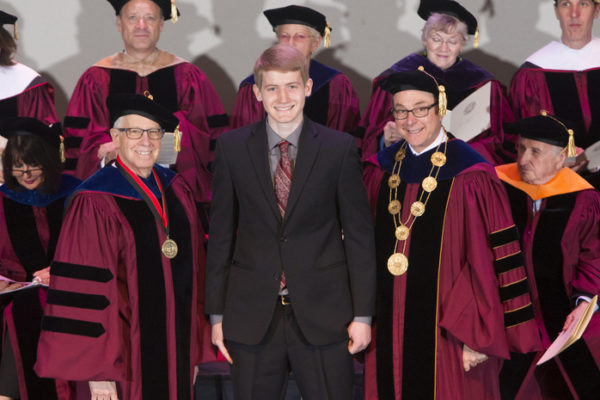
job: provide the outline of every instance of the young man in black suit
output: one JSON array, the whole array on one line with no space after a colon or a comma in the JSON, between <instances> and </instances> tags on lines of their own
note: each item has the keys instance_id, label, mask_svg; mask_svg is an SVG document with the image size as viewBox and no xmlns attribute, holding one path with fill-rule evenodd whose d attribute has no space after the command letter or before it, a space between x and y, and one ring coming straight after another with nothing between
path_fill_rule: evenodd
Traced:
<instances>
[{"instance_id":1,"label":"young man in black suit","mask_svg":"<svg viewBox=\"0 0 600 400\"><path fill-rule=\"evenodd\" d=\"M348 135L314 123L303 115L304 99L310 95L312 86L305 57L292 46L276 45L265 51L256 62L254 93L267 112L266 120L224 134L217 140L206 279L206 311L211 314L213 343L232 361L232 380L236 399L280 399L291 367L303 397L307 399L352 399L353 364L352 355L366 348L370 341L371 325L375 299L375 259L372 220L365 189L361 177L362 170L354 139Z\"/></svg>"}]
</instances>

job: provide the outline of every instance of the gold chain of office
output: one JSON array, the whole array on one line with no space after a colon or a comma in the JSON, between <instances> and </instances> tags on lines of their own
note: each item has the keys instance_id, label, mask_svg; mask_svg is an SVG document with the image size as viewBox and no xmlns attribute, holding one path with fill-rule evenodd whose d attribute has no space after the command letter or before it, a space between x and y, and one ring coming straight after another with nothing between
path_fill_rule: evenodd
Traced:
<instances>
[{"instance_id":1,"label":"gold chain of office","mask_svg":"<svg viewBox=\"0 0 600 400\"><path fill-rule=\"evenodd\" d=\"M388 184L390 188L389 197L388 212L393 216L395 231L395 239L394 253L388 258L387 265L388 271L395 276L399 276L403 274L407 271L409 262L405 254L407 240L416 219L425 213L426 207L432 192L436 189L438 184L437 179L440 170L446 163L446 157L447 141L443 141L438 146L430 158L432 166L428 175L421 183L421 190L417 200L413 202L410 208L410 213L406 221L401 222L401 203L398 199L398 188L401 182L399 174L403 161L406 155L407 142L405 142L395 155L395 163L393 167L391 176L388 179ZM399 240L403 242L402 251L397 253ZM443 144L443 151L440 150Z\"/></svg>"}]
</instances>

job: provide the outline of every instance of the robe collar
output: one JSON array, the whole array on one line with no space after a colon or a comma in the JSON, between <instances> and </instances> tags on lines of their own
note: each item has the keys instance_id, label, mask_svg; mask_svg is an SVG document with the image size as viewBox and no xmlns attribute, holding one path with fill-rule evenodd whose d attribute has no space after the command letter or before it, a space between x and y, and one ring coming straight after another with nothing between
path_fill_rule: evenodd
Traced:
<instances>
[{"instance_id":1,"label":"robe collar","mask_svg":"<svg viewBox=\"0 0 600 400\"><path fill-rule=\"evenodd\" d=\"M447 140L447 148L446 153L447 163L439 170L438 181L451 179L465 170L477 164L489 164L484 158L467 144L461 140L455 139ZM421 183L423 179L427 177L431 169L431 156L436 150L435 148L415 156L411 151L407 151L401 167L400 174L401 179L409 183ZM392 172L395 161L395 154L405 141L403 140L381 151L372 157L369 161L389 173Z\"/></svg>"},{"instance_id":2,"label":"robe collar","mask_svg":"<svg viewBox=\"0 0 600 400\"><path fill-rule=\"evenodd\" d=\"M522 181L516 163L497 166L496 170L500 179L512 186L526 193L534 201L554 196L586 190L594 188L589 183L575 172L566 167L562 169L547 183L540 185L533 185Z\"/></svg>"},{"instance_id":3,"label":"robe collar","mask_svg":"<svg viewBox=\"0 0 600 400\"><path fill-rule=\"evenodd\" d=\"M386 76L395 72L401 72L414 70L421 66L429 73L438 78L440 78L456 89L461 91L467 89L472 88L490 80L494 79L492 74L468 60L463 58L446 70L441 69L427 59L424 55L415 53L408 56L394 64L387 70L382 73L380 77Z\"/></svg>"},{"instance_id":4,"label":"robe collar","mask_svg":"<svg viewBox=\"0 0 600 400\"><path fill-rule=\"evenodd\" d=\"M341 73L341 72L316 61L311 59L310 63L309 72L309 76L313 82L312 92L315 93L327 84L337 75ZM241 82L239 88L243 86L248 84L253 85L255 82L253 73L249 76Z\"/></svg>"},{"instance_id":5,"label":"robe collar","mask_svg":"<svg viewBox=\"0 0 600 400\"><path fill-rule=\"evenodd\" d=\"M46 194L42 193L37 190L29 190L15 191L8 189L6 184L0 186L0 192L6 197L18 203L38 207L45 207L57 200L67 197L81 182L80 180L70 175L63 174L61 178L61 184L58 192L51 194Z\"/></svg>"},{"instance_id":6,"label":"robe collar","mask_svg":"<svg viewBox=\"0 0 600 400\"><path fill-rule=\"evenodd\" d=\"M77 193L84 192L94 192L103 193L119 197L138 200L143 200L139 194L131 184L127 180L116 167L108 166L101 169L84 182L74 191L69 200L73 198ZM171 183L176 174L168 168L155 164L154 169L162 184L165 191ZM145 182L152 190L152 180L146 178Z\"/></svg>"},{"instance_id":7,"label":"robe collar","mask_svg":"<svg viewBox=\"0 0 600 400\"><path fill-rule=\"evenodd\" d=\"M582 71L600 67L600 38L592 38L592 40L581 49L573 49L558 41L554 41L540 49L526 59L526 63L531 67L535 67L549 70Z\"/></svg>"}]
</instances>

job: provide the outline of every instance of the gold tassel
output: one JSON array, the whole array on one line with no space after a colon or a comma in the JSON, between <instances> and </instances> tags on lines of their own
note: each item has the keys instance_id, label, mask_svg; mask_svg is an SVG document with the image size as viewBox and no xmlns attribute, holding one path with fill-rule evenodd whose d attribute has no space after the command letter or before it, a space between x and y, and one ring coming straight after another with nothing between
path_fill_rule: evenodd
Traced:
<instances>
[{"instance_id":1,"label":"gold tassel","mask_svg":"<svg viewBox=\"0 0 600 400\"><path fill-rule=\"evenodd\" d=\"M60 140L59 151L61 163L65 163L66 161L65 151L64 138L61 134L60 136Z\"/></svg>"},{"instance_id":2,"label":"gold tassel","mask_svg":"<svg viewBox=\"0 0 600 400\"><path fill-rule=\"evenodd\" d=\"M15 40L18 40L18 32L17 21L15 21L14 26L14 36Z\"/></svg>"},{"instance_id":3,"label":"gold tassel","mask_svg":"<svg viewBox=\"0 0 600 400\"><path fill-rule=\"evenodd\" d=\"M442 117L446 115L447 109L447 96L445 91L445 87L443 85L439 85L437 81L434 76L428 73L423 66L419 66L417 69L425 74L431 78L437 86L439 94L438 95L438 115Z\"/></svg>"},{"instance_id":4,"label":"gold tassel","mask_svg":"<svg viewBox=\"0 0 600 400\"><path fill-rule=\"evenodd\" d=\"M567 157L572 158L576 157L577 155L576 151L576 147L574 139L574 130L570 129L562 122L555 117L549 114L547 110L540 110L540 115L547 117L552 119L563 127L567 132L569 136L567 147Z\"/></svg>"},{"instance_id":5,"label":"gold tassel","mask_svg":"<svg viewBox=\"0 0 600 400\"><path fill-rule=\"evenodd\" d=\"M176 23L178 20L177 9L174 0L171 0L171 19L172 23Z\"/></svg>"},{"instance_id":6,"label":"gold tassel","mask_svg":"<svg viewBox=\"0 0 600 400\"><path fill-rule=\"evenodd\" d=\"M576 152L576 148L574 138L574 132L572 129L568 129L567 131L569 135L568 143L567 148L567 155L569 158L574 157L576 157L577 153Z\"/></svg>"},{"instance_id":7,"label":"gold tassel","mask_svg":"<svg viewBox=\"0 0 600 400\"><path fill-rule=\"evenodd\" d=\"M447 99L445 91L445 87L443 85L439 85L438 88L439 91L438 102L439 109L438 114L442 117L446 115L447 109Z\"/></svg>"},{"instance_id":8,"label":"gold tassel","mask_svg":"<svg viewBox=\"0 0 600 400\"><path fill-rule=\"evenodd\" d=\"M478 48L479 46L479 28L477 25L474 36L474 40L473 44L474 48Z\"/></svg>"},{"instance_id":9,"label":"gold tassel","mask_svg":"<svg viewBox=\"0 0 600 400\"><path fill-rule=\"evenodd\" d=\"M175 128L174 133L174 151L176 152L180 152L181 150L181 133L179 129L179 125Z\"/></svg>"},{"instance_id":10,"label":"gold tassel","mask_svg":"<svg viewBox=\"0 0 600 400\"><path fill-rule=\"evenodd\" d=\"M324 47L326 48L330 47L331 43L331 28L329 22L327 22L324 31Z\"/></svg>"}]
</instances>

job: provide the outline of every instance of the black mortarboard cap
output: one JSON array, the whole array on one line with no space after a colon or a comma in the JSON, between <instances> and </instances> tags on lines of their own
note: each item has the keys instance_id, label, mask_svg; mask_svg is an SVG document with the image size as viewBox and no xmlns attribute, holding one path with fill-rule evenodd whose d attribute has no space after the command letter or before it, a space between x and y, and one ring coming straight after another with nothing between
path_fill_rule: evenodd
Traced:
<instances>
[{"instance_id":1,"label":"black mortarboard cap","mask_svg":"<svg viewBox=\"0 0 600 400\"><path fill-rule=\"evenodd\" d=\"M173 14L173 7L174 2L170 0L151 0L159 6L162 11L163 16L165 20L169 20L173 17L172 12ZM116 15L118 15L123 6L130 0L107 0L112 5L115 10ZM178 17L180 14L179 10L175 8ZM177 22L177 17L173 18L174 22Z\"/></svg>"},{"instance_id":2,"label":"black mortarboard cap","mask_svg":"<svg viewBox=\"0 0 600 400\"><path fill-rule=\"evenodd\" d=\"M273 27L285 24L299 24L311 27L318 31L322 36L326 37L326 28L331 29L327 22L325 15L322 14L310 8L296 5L292 5L284 7L265 10L263 13Z\"/></svg>"},{"instance_id":3,"label":"black mortarboard cap","mask_svg":"<svg viewBox=\"0 0 600 400\"><path fill-rule=\"evenodd\" d=\"M34 118L28 117L5 117L0 119L0 135L8 139L15 136L24 135L33 135L41 137L43 139L49 144L59 150L62 141L61 136L62 132L60 122L49 126Z\"/></svg>"},{"instance_id":4,"label":"black mortarboard cap","mask_svg":"<svg viewBox=\"0 0 600 400\"><path fill-rule=\"evenodd\" d=\"M167 109L149 98L139 94L110 94L107 99L107 105L110 116L111 127L119 117L132 114L140 115L156 122L164 129L169 132L174 132L179 123L178 119Z\"/></svg>"},{"instance_id":5,"label":"black mortarboard cap","mask_svg":"<svg viewBox=\"0 0 600 400\"><path fill-rule=\"evenodd\" d=\"M445 115L447 108L451 109L456 105L459 100L458 93L450 87L443 81L426 72L421 65L418 69L414 70L398 72L389 75L378 83L382 89L392 94L407 90L418 90L431 93L437 98L441 116Z\"/></svg>"},{"instance_id":6,"label":"black mortarboard cap","mask_svg":"<svg viewBox=\"0 0 600 400\"><path fill-rule=\"evenodd\" d=\"M478 23L474 15L456 1L450 0L421 0L417 13L423 20L427 20L432 13L437 13L446 14L454 17L465 23L467 26L467 32L471 35L476 34Z\"/></svg>"},{"instance_id":7,"label":"black mortarboard cap","mask_svg":"<svg viewBox=\"0 0 600 400\"><path fill-rule=\"evenodd\" d=\"M18 18L17 17L0 10L0 26L5 24L14 25L16 22Z\"/></svg>"},{"instance_id":8,"label":"black mortarboard cap","mask_svg":"<svg viewBox=\"0 0 600 400\"><path fill-rule=\"evenodd\" d=\"M418 90L431 93L435 96L439 95L438 83L425 73L419 70L398 72L391 74L382 80L380 82L380 87L384 90L392 94L407 90Z\"/></svg>"},{"instance_id":9,"label":"black mortarboard cap","mask_svg":"<svg viewBox=\"0 0 600 400\"><path fill-rule=\"evenodd\" d=\"M563 119L550 115L543 110L540 115L526 118L510 123L504 123L504 131L508 133L520 135L522 137L546 143L560 147L565 147L569 144L569 140L574 132L570 127L574 126L572 123Z\"/></svg>"}]
</instances>

